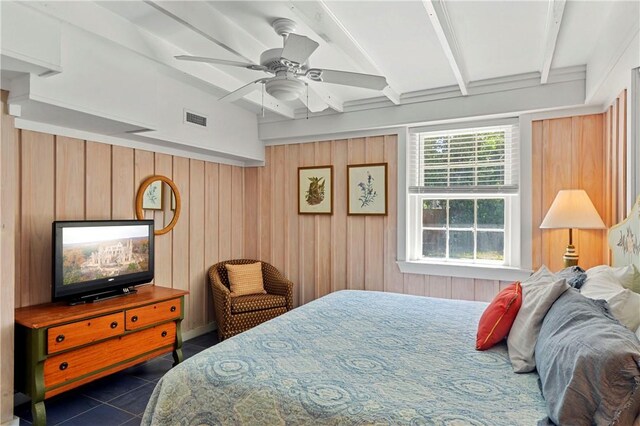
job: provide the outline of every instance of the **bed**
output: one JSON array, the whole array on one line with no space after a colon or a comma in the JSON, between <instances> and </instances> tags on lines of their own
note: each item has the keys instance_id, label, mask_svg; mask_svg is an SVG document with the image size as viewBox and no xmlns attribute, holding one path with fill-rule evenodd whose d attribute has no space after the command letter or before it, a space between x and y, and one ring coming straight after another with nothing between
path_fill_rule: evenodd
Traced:
<instances>
[{"instance_id":1,"label":"bed","mask_svg":"<svg viewBox=\"0 0 640 426\"><path fill-rule=\"evenodd\" d=\"M447 300L387 293L360 291L339 291L314 301L210 348L187 360L167 373L159 382L150 399L142 421L146 425L202 424L261 425L294 424L492 425L536 424L547 416L546 404L541 392L538 373L514 374L504 342L485 352L474 350L478 321L487 303ZM612 249L627 262L639 262L639 252L629 256L628 251L639 250L637 232L640 228L639 200L630 219L610 231Z\"/></svg>"},{"instance_id":2,"label":"bed","mask_svg":"<svg viewBox=\"0 0 640 426\"><path fill-rule=\"evenodd\" d=\"M455 301L367 291L340 291L321 298L215 346L185 361L162 378L154 390L142 424L360 424L364 423L399 424L435 424L513 425L525 421L533 423L545 416L545 405L539 390L536 374L517 375L512 372L505 344L491 351L479 352L475 350L476 324L486 305L478 302Z\"/></svg>"}]
</instances>

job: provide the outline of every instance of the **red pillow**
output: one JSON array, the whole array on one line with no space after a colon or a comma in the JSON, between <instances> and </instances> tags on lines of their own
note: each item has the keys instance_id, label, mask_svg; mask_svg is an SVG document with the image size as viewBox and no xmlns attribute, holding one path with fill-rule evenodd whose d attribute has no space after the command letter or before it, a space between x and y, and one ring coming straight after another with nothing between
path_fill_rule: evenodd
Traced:
<instances>
[{"instance_id":1,"label":"red pillow","mask_svg":"<svg viewBox=\"0 0 640 426\"><path fill-rule=\"evenodd\" d=\"M476 350L485 350L491 348L502 340L508 335L513 323L522 304L522 290L520 282L515 282L500 292L489 305L482 315L479 322L476 343Z\"/></svg>"}]
</instances>

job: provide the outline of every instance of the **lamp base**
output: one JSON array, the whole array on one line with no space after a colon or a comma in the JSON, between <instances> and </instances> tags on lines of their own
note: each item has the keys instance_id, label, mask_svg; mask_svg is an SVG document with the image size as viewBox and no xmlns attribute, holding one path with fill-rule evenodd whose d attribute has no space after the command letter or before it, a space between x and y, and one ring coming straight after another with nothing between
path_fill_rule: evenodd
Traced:
<instances>
[{"instance_id":1,"label":"lamp base","mask_svg":"<svg viewBox=\"0 0 640 426\"><path fill-rule=\"evenodd\" d=\"M564 263L564 267L577 266L579 257L575 250L575 247L571 244L569 244L566 249L566 251L563 257Z\"/></svg>"}]
</instances>

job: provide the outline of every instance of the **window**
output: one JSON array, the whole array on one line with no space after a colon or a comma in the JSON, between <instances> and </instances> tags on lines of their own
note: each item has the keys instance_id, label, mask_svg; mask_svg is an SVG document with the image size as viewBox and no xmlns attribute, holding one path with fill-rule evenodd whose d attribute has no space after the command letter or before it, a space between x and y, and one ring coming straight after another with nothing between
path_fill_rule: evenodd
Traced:
<instances>
[{"instance_id":1,"label":"window","mask_svg":"<svg viewBox=\"0 0 640 426\"><path fill-rule=\"evenodd\" d=\"M504 262L504 198L440 199L422 198L422 257L434 259L480 260Z\"/></svg>"},{"instance_id":2,"label":"window","mask_svg":"<svg viewBox=\"0 0 640 426\"><path fill-rule=\"evenodd\" d=\"M512 248L516 249L519 236L518 133L517 125L509 124L496 126L442 131L413 132L411 136L409 162L409 252L410 260L419 260L427 262L442 262L515 266L520 260Z\"/></svg>"}]
</instances>

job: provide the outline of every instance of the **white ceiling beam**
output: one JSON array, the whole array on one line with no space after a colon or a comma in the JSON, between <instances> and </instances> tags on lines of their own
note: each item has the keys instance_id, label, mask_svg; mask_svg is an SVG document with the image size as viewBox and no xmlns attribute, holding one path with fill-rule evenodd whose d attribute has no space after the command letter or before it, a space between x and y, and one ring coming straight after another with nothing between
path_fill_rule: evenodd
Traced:
<instances>
[{"instance_id":1,"label":"white ceiling beam","mask_svg":"<svg viewBox=\"0 0 640 426\"><path fill-rule=\"evenodd\" d=\"M343 112L344 108L343 105L343 101L340 97L336 95L321 84L313 84L313 89L320 100L326 104L330 108L337 112Z\"/></svg>"},{"instance_id":2,"label":"white ceiling beam","mask_svg":"<svg viewBox=\"0 0 640 426\"><path fill-rule=\"evenodd\" d=\"M180 54L191 54L181 48L170 43L147 30L139 27L124 18L94 2L23 2L25 6L30 7L69 23L77 26L91 33L109 40L158 63L171 68L176 78L186 82L190 79L197 79L212 87L218 88L231 92L246 83L224 72L218 68L207 66L203 64L189 63L176 60L173 55ZM275 113L288 118L295 118L294 110L275 98L267 95L264 99L264 108ZM254 94L244 98L259 107L263 106L260 94ZM126 5L135 4L131 2Z\"/></svg>"},{"instance_id":3,"label":"white ceiling beam","mask_svg":"<svg viewBox=\"0 0 640 426\"><path fill-rule=\"evenodd\" d=\"M175 2L145 1L151 6L231 53L247 61L254 63L259 63L260 54L265 50L274 46L266 46L260 41L256 39L243 28L226 17L215 8L215 3L209 4L205 2ZM313 87L322 100L330 107L340 113L343 109L343 101L324 87ZM271 96L266 93L265 98Z\"/></svg>"},{"instance_id":4,"label":"white ceiling beam","mask_svg":"<svg viewBox=\"0 0 640 426\"><path fill-rule=\"evenodd\" d=\"M400 94L394 90L391 86L389 86L389 85L382 90L383 94L390 100L395 104L398 105L400 104Z\"/></svg>"},{"instance_id":5,"label":"white ceiling beam","mask_svg":"<svg viewBox=\"0 0 640 426\"><path fill-rule=\"evenodd\" d=\"M543 59L541 69L541 84L546 84L548 80L549 74L551 67L555 50L557 45L557 39L561 27L562 19L566 3L566 0L549 0L546 23L543 51Z\"/></svg>"},{"instance_id":6,"label":"white ceiling beam","mask_svg":"<svg viewBox=\"0 0 640 426\"><path fill-rule=\"evenodd\" d=\"M400 104L400 97L389 77L385 74L381 68L351 34L330 9L326 3L322 0L297 1L289 0L289 8L293 12L309 27L324 40L333 44L344 52L346 56L359 71L366 73L373 73L386 76L389 85L382 92L395 104Z\"/></svg>"},{"instance_id":7,"label":"white ceiling beam","mask_svg":"<svg viewBox=\"0 0 640 426\"><path fill-rule=\"evenodd\" d=\"M308 82L309 86L317 98L323 102L336 112L343 112L344 108L343 101L330 92L320 83L316 83ZM306 104L305 100L301 98L306 95L303 94L300 98L301 101ZM314 112L312 108L310 111Z\"/></svg>"},{"instance_id":8,"label":"white ceiling beam","mask_svg":"<svg viewBox=\"0 0 640 426\"><path fill-rule=\"evenodd\" d=\"M467 87L468 81L464 64L463 58L460 52L454 32L444 2L439 0L423 0L423 4L439 41L452 70L461 92L464 96L468 95L468 89Z\"/></svg>"},{"instance_id":9,"label":"white ceiling beam","mask_svg":"<svg viewBox=\"0 0 640 426\"><path fill-rule=\"evenodd\" d=\"M207 39L235 55L251 63L258 63L261 52L261 42L253 37L247 32L232 21L210 7L204 2L156 1L145 0L145 3L181 24L185 27Z\"/></svg>"}]
</instances>

